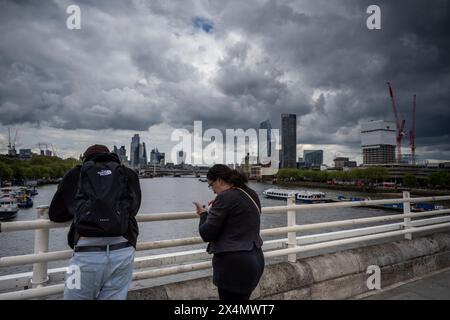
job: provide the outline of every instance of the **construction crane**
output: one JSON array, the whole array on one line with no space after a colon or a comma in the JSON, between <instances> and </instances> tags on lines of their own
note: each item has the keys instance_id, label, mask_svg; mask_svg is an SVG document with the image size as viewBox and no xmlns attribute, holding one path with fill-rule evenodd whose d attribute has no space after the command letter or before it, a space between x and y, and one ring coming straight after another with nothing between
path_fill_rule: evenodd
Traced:
<instances>
[{"instance_id":1,"label":"construction crane","mask_svg":"<svg viewBox=\"0 0 450 320\"><path fill-rule=\"evenodd\" d=\"M41 155L44 155L45 154L45 150L47 147L48 146L44 143L39 142L37 145L38 145L40 152ZM42 148L45 147L45 149Z\"/></svg>"},{"instance_id":2,"label":"construction crane","mask_svg":"<svg viewBox=\"0 0 450 320\"><path fill-rule=\"evenodd\" d=\"M56 157L55 149L54 148L53 144L51 144L52 152L53 152L53 156Z\"/></svg>"},{"instance_id":3,"label":"construction crane","mask_svg":"<svg viewBox=\"0 0 450 320\"><path fill-rule=\"evenodd\" d=\"M405 121L404 119L400 122L395 102L395 100L392 88L390 82L387 82L389 90L389 94L391 99L393 109L396 121L396 125L397 131L396 135L397 155L397 162L400 163L402 158L401 153L401 141L404 134L403 130L404 132Z\"/></svg>"},{"instance_id":4,"label":"construction crane","mask_svg":"<svg viewBox=\"0 0 450 320\"><path fill-rule=\"evenodd\" d=\"M416 147L415 142L415 132L416 112L416 94L414 94L413 97L413 103L412 122L412 126L409 132L409 138L411 150L412 159L412 163L415 164L415 151Z\"/></svg>"},{"instance_id":5,"label":"construction crane","mask_svg":"<svg viewBox=\"0 0 450 320\"><path fill-rule=\"evenodd\" d=\"M18 129L16 129L13 141L11 138L11 130L12 129L8 128L8 156L10 156L15 157L17 154L15 147L15 143L16 143Z\"/></svg>"},{"instance_id":6,"label":"construction crane","mask_svg":"<svg viewBox=\"0 0 450 320\"><path fill-rule=\"evenodd\" d=\"M40 151L40 155L45 156L47 156L49 151L48 149L48 145L47 143L39 142L38 141L38 146Z\"/></svg>"}]
</instances>

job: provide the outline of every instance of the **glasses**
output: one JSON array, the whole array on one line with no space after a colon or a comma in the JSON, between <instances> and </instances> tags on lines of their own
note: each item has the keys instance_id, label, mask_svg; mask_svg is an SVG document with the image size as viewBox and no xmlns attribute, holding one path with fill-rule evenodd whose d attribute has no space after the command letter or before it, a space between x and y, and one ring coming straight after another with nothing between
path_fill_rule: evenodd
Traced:
<instances>
[{"instance_id":1,"label":"glasses","mask_svg":"<svg viewBox=\"0 0 450 320\"><path fill-rule=\"evenodd\" d=\"M214 181L210 183L208 181L208 188L212 189L210 188L212 188L215 181Z\"/></svg>"}]
</instances>

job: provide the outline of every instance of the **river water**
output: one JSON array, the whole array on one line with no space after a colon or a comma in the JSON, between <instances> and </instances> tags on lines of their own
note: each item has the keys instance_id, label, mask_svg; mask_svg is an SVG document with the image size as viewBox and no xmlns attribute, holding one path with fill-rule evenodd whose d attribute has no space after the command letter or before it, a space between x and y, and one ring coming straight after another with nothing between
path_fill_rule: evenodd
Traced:
<instances>
[{"instance_id":1,"label":"river water","mask_svg":"<svg viewBox=\"0 0 450 320\"><path fill-rule=\"evenodd\" d=\"M140 213L150 213L188 211L194 211L193 200L205 203L214 198L212 191L207 187L207 183L201 182L196 178L192 177L177 178L173 177L163 177L150 179L141 179L142 201ZM198 236L198 220L194 219L184 220L140 223L140 233L138 241L147 241ZM347 208L343 209L326 209L297 212L297 223L302 224L392 214L392 212L378 209L360 208ZM34 247L34 231L11 232L0 233L0 257L20 255L33 253ZM29 209L21 209L14 221L34 220L37 214L35 208L39 205L49 205L57 187L56 185L48 185L38 188L39 194L34 197L34 207ZM50 233L50 251L69 249L66 238L68 229L52 229ZM266 188L274 187L270 184L250 182L249 186L255 190L260 196L262 207L284 205L285 201L263 198L262 193ZM286 214L268 214L261 216L262 229L284 226L286 225ZM206 248L205 244L194 246L162 249L142 252L137 252L137 256L186 250L190 248ZM355 192L331 190L309 189L326 192L327 197L334 198L340 195L367 196ZM19 267L0 268L0 275L29 271L33 266L17 266ZM67 260L49 263L50 268L63 266L67 265ZM263 238L265 240L282 237L282 236ZM320 232L333 231L333 229L318 231Z\"/></svg>"}]
</instances>

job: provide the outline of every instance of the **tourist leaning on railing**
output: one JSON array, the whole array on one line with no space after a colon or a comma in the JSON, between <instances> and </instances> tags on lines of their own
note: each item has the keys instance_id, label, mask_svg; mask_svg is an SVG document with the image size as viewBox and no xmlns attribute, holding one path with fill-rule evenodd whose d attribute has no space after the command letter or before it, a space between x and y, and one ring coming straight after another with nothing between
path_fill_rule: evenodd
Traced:
<instances>
[{"instance_id":1,"label":"tourist leaning on railing","mask_svg":"<svg viewBox=\"0 0 450 320\"><path fill-rule=\"evenodd\" d=\"M199 231L200 235L205 242L209 242L207 251L214 254L212 261L213 265L213 283L218 287L219 299L224 300L248 300L252 292L256 287L264 270L264 257L261 247L263 242L260 236L260 219L261 205L257 194L246 185L247 179L242 175L224 165L215 165L207 172L208 185L218 195L206 211L206 207L196 202L197 212L200 216Z\"/></svg>"},{"instance_id":2,"label":"tourist leaning on railing","mask_svg":"<svg viewBox=\"0 0 450 320\"><path fill-rule=\"evenodd\" d=\"M64 299L125 299L132 279L134 256L138 233L138 225L135 217L139 209L141 201L141 192L137 174L132 170L121 165L118 156L109 152L108 147L101 145L95 145L88 148L84 154L82 166L77 166L66 174L60 184L54 196L49 209L49 216L52 221L59 222L73 221L68 236L69 246L74 249L67 278L72 276L71 272L79 272L79 283L66 281L64 293Z\"/></svg>"}]
</instances>

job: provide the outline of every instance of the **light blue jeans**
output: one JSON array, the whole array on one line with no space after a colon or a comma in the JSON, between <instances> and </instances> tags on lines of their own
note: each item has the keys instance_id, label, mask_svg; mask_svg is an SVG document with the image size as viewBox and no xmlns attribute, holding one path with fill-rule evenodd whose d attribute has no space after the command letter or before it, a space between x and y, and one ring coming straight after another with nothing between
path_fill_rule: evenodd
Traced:
<instances>
[{"instance_id":1,"label":"light blue jeans","mask_svg":"<svg viewBox=\"0 0 450 320\"><path fill-rule=\"evenodd\" d=\"M73 256L71 259L65 283L64 300L92 300L96 299L103 300L122 300L126 299L132 278L134 256L135 248L131 246L125 248L111 251L99 252L74 252ZM80 275L76 278L76 273Z\"/></svg>"}]
</instances>

